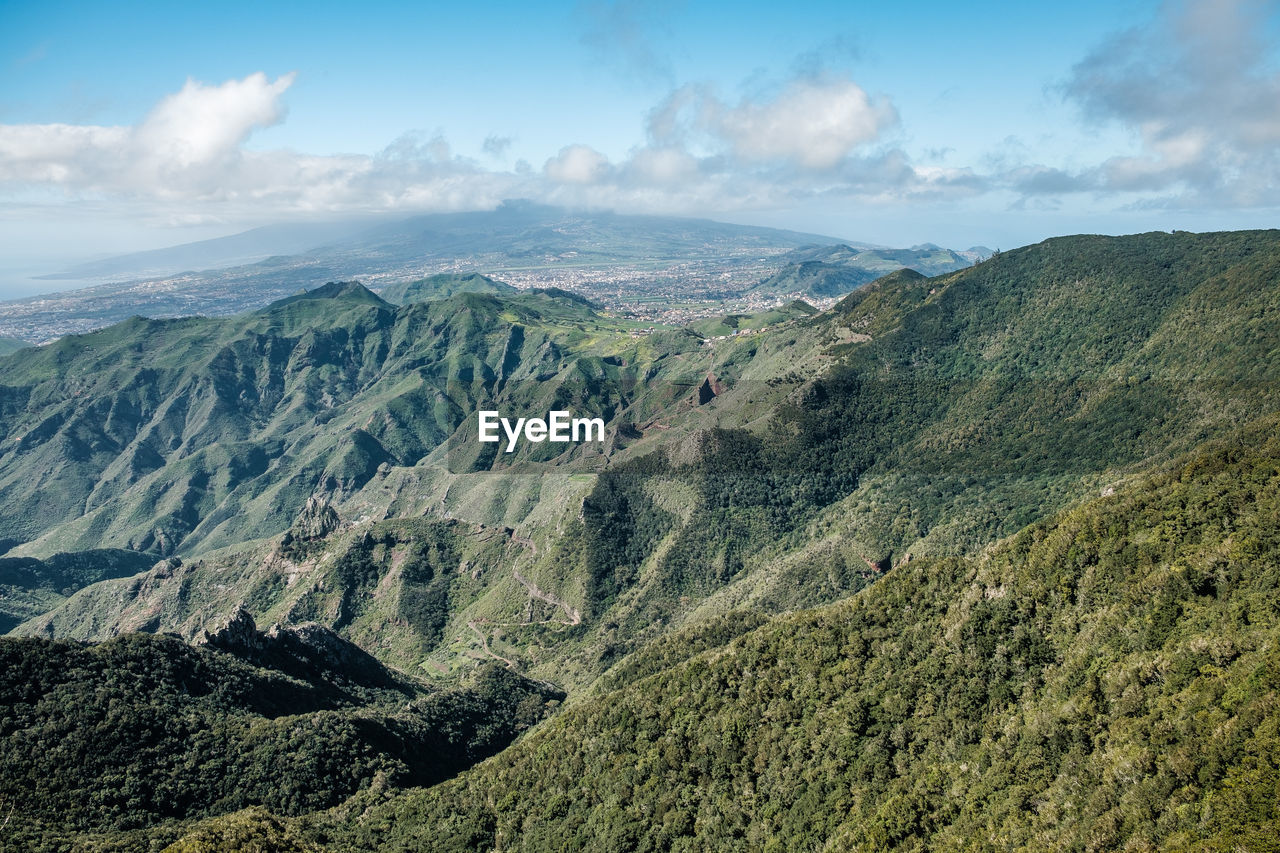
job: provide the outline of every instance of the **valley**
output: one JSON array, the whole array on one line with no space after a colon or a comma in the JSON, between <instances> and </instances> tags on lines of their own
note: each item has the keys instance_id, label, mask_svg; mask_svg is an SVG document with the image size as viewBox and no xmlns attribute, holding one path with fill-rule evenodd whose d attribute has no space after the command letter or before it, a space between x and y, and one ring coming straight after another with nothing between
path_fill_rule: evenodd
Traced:
<instances>
[{"instance_id":1,"label":"valley","mask_svg":"<svg viewBox=\"0 0 1280 853\"><path fill-rule=\"evenodd\" d=\"M1280 402L1280 231L1061 237L980 259L928 246L852 275L847 262L870 248L791 246L760 287L779 299L752 311L708 287L716 312L666 324L603 298L599 289L549 287L498 266L377 286L377 275L321 283L228 316L134 319L0 359L0 578L9 665L3 729L16 836L35 850L79 843L97 849L216 849L216 838L270 839L271 849L586 849L605 840L621 849L1204 849L1230 838L1265 839L1277 825L1276 668L1276 419ZM144 727L153 765L173 768L167 803L121 752L106 752L94 773L142 793L115 800L70 770L66 779L26 757L38 739L80 737L100 714ZM540 417L562 409L604 422L604 442L479 442L478 411ZM279 786L220 791L205 749L223 751L256 781L286 748L311 762ZM48 801L33 798L20 781L53 775ZM128 673L175 672L145 690ZM425 743L437 763L411 761Z\"/></svg>"}]
</instances>

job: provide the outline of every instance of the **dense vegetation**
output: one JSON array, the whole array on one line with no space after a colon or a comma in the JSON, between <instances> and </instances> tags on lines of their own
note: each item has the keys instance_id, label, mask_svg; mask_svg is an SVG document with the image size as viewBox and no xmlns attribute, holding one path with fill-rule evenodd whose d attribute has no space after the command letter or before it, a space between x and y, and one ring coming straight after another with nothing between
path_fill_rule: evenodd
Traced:
<instances>
[{"instance_id":1,"label":"dense vegetation","mask_svg":"<svg viewBox=\"0 0 1280 853\"><path fill-rule=\"evenodd\" d=\"M125 849L189 834L186 850L256 843L288 849L950 849L1175 850L1273 847L1280 796L1278 551L1280 524L1280 232L1056 238L934 279L900 269L817 315L803 305L649 335L566 293L463 293L396 308L355 283L333 284L231 320L140 321L11 356L0 365L0 531L15 554L116 545L175 556L134 577L113 579L87 556L0 561L15 614L56 607L16 629L26 635L104 639L139 629L200 638L209 624L250 611L262 620L311 627L232 633L193 649L173 637L125 636L95 647L5 640L0 765L22 838L54 845L84 830ZM468 413L483 402L529 413L564 407L608 418L609 441L593 455L533 444L511 458L473 440ZM541 718L564 694L517 671L563 685L568 709L495 758L443 783ZM836 263L845 247L818 247L796 262ZM438 680L431 690L382 668L379 661Z\"/></svg>"},{"instance_id":2,"label":"dense vegetation","mask_svg":"<svg viewBox=\"0 0 1280 853\"><path fill-rule=\"evenodd\" d=\"M871 281L898 270L907 269L929 276L940 275L964 268L991 253L984 250L972 250L965 256L953 251L929 245L907 249L856 248L845 244L800 247L782 257L788 262L779 271L760 282L754 289L759 292L831 297L844 295Z\"/></svg>"},{"instance_id":3,"label":"dense vegetation","mask_svg":"<svg viewBox=\"0 0 1280 853\"><path fill-rule=\"evenodd\" d=\"M5 355L23 348L30 346L29 342L13 338L0 336L0 355Z\"/></svg>"},{"instance_id":4,"label":"dense vegetation","mask_svg":"<svg viewBox=\"0 0 1280 853\"><path fill-rule=\"evenodd\" d=\"M439 787L394 798L362 814L367 800L333 813L311 830L315 839L341 849L569 850L574 849L862 850L995 849L1115 850L1274 849L1280 832L1280 441L1272 418L1238 441L1224 442L1157 474L1135 478L1107 496L1027 528L982 557L917 560L898 569L845 603L780 619L668 668L633 667L622 688L570 709L506 753Z\"/></svg>"},{"instance_id":5,"label":"dense vegetation","mask_svg":"<svg viewBox=\"0 0 1280 853\"><path fill-rule=\"evenodd\" d=\"M298 814L336 804L363 787L432 784L497 751L559 701L561 695L495 665L481 669L467 687L433 692L391 674L366 654L317 627L260 635L248 628L213 638L208 646L192 647L173 637L133 634L92 646L27 639L0 639L0 798L14 816L5 839L34 846L74 831L141 828L161 820L223 813L258 804L280 814Z\"/></svg>"},{"instance_id":6,"label":"dense vegetation","mask_svg":"<svg viewBox=\"0 0 1280 853\"><path fill-rule=\"evenodd\" d=\"M513 410L547 411L552 400L582 396L583 413L617 405L618 388L654 357L648 342L645 351L579 300L542 292L505 297L471 292L396 309L356 283L332 283L250 314L226 319L132 320L105 330L14 353L0 365L0 537L31 555L106 547L182 555L283 532L313 493L350 497L391 467L413 467L444 445L481 401ZM615 349L640 366L623 370L621 358L601 359ZM474 451L457 463L463 470L474 463Z\"/></svg>"},{"instance_id":7,"label":"dense vegetation","mask_svg":"<svg viewBox=\"0 0 1280 853\"><path fill-rule=\"evenodd\" d=\"M388 302L399 305L445 298L462 292L497 293L515 293L516 289L505 283L477 273L469 274L440 274L412 281L392 284L382 290L379 295Z\"/></svg>"},{"instance_id":8,"label":"dense vegetation","mask_svg":"<svg viewBox=\"0 0 1280 853\"><path fill-rule=\"evenodd\" d=\"M81 552L56 554L45 560L28 557L0 558L0 634L7 632L22 622L54 608L77 590L106 579L132 575L144 570L154 562L146 554L118 549L106 549Z\"/></svg>"},{"instance_id":9,"label":"dense vegetation","mask_svg":"<svg viewBox=\"0 0 1280 853\"><path fill-rule=\"evenodd\" d=\"M810 606L849 594L910 553L967 553L1013 532L1080 495L1084 485L1190 448L1280 406L1280 232L1205 235L1150 234L1124 238L1066 237L1001 255L977 267L931 280L906 269L854 294L810 324L843 359L772 406L767 430L715 430L605 471L584 504L582 554L589 606L599 615L625 604L612 618L634 639L655 622L670 620L729 584L754 585L744 601L772 610ZM785 565L777 557L833 533L848 543ZM743 383L715 402L730 407L758 390ZM682 517L659 493L695 495Z\"/></svg>"}]
</instances>

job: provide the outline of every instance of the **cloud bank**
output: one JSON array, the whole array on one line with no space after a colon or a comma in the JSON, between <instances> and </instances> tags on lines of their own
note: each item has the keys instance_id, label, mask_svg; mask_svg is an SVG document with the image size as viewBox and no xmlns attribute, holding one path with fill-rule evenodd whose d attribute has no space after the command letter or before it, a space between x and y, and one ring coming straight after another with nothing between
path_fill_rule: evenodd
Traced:
<instances>
[{"instance_id":1,"label":"cloud bank","mask_svg":"<svg viewBox=\"0 0 1280 853\"><path fill-rule=\"evenodd\" d=\"M885 138L900 122L889 100L871 97L852 80L829 76L792 79L771 96L728 103L702 87L679 87L650 113L648 140L616 162L582 141L566 145L536 170L521 162L514 171L497 170L455 154L443 137L402 136L376 155L318 155L285 150L253 151L244 146L254 132L285 120L284 97L295 77L291 74L272 80L258 73L212 86L190 80L180 90L162 99L138 125L110 127L57 124L0 126L0 193L58 190L64 199L107 201L113 198L170 208L170 219L183 204L231 218L246 210L277 213L468 209L494 206L503 198L518 196L553 202L667 212L764 206L830 193L867 199L910 196L924 191L969 192L975 188L971 175L914 169L903 152L888 145ZM484 152L491 160L503 157L511 140L494 136L485 141Z\"/></svg>"}]
</instances>

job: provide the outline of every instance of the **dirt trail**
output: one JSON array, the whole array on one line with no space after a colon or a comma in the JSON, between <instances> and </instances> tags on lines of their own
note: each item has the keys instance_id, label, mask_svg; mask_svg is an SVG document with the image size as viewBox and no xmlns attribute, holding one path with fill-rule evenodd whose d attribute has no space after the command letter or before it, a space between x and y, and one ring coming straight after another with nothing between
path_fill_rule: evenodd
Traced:
<instances>
[{"instance_id":1,"label":"dirt trail","mask_svg":"<svg viewBox=\"0 0 1280 853\"><path fill-rule=\"evenodd\" d=\"M514 661L498 654L491 649L488 642L488 635L480 630L476 621L468 621L467 625L480 641L484 652L491 657L504 663L509 670L517 671Z\"/></svg>"},{"instance_id":2,"label":"dirt trail","mask_svg":"<svg viewBox=\"0 0 1280 853\"><path fill-rule=\"evenodd\" d=\"M526 578L517 570L513 569L514 577L525 589L530 596L544 602L563 609L569 621L562 624L577 625L581 623L581 617L579 612L557 596L543 591L532 582Z\"/></svg>"}]
</instances>

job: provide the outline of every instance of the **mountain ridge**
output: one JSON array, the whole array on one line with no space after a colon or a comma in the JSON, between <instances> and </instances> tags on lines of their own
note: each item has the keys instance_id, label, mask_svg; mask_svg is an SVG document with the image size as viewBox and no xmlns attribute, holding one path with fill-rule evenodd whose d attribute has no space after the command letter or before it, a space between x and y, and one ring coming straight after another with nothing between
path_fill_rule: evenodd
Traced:
<instances>
[{"instance_id":1,"label":"mountain ridge","mask_svg":"<svg viewBox=\"0 0 1280 853\"><path fill-rule=\"evenodd\" d=\"M395 307L360 284L336 282L237 318L131 321L0 359L0 527L17 579L42 595L58 582L51 552L129 543L162 560L129 577L105 577L91 555L74 554L76 578L99 581L32 602L49 608L0 642L15 699L0 703L19 835L33 847L218 845L217 838L274 839L294 849L551 849L608 844L624 849L1088 849L1268 849L1280 820L1280 686L1277 510L1280 506L1280 231L1058 237L932 278L905 267L858 288L821 313L804 304L666 329L626 320L564 291L466 292ZM474 440L480 406L523 414L559 408L599 414L609 426L601 446L562 448L528 441L509 457ZM211 803L195 769L171 773L183 807L111 800L155 767L218 768L197 736L166 740L177 720L197 720L251 786ZM181 661L204 661L214 695L276 680L314 726L258 720L250 707L199 704L186 677L139 688L138 674L172 672ZM116 730L157 746L145 768L112 747L92 779L32 738L82 749L83 719L125 707ZM461 719L453 780L418 775L402 757ZM312 772L273 786L264 770L283 748L325 769L343 745L363 762L355 778ZM499 750L526 727L535 729L485 762L467 731ZM304 698L339 695L340 708L305 708ZM387 683L426 694L404 706ZM373 679L325 678L354 666Z\"/></svg>"}]
</instances>

